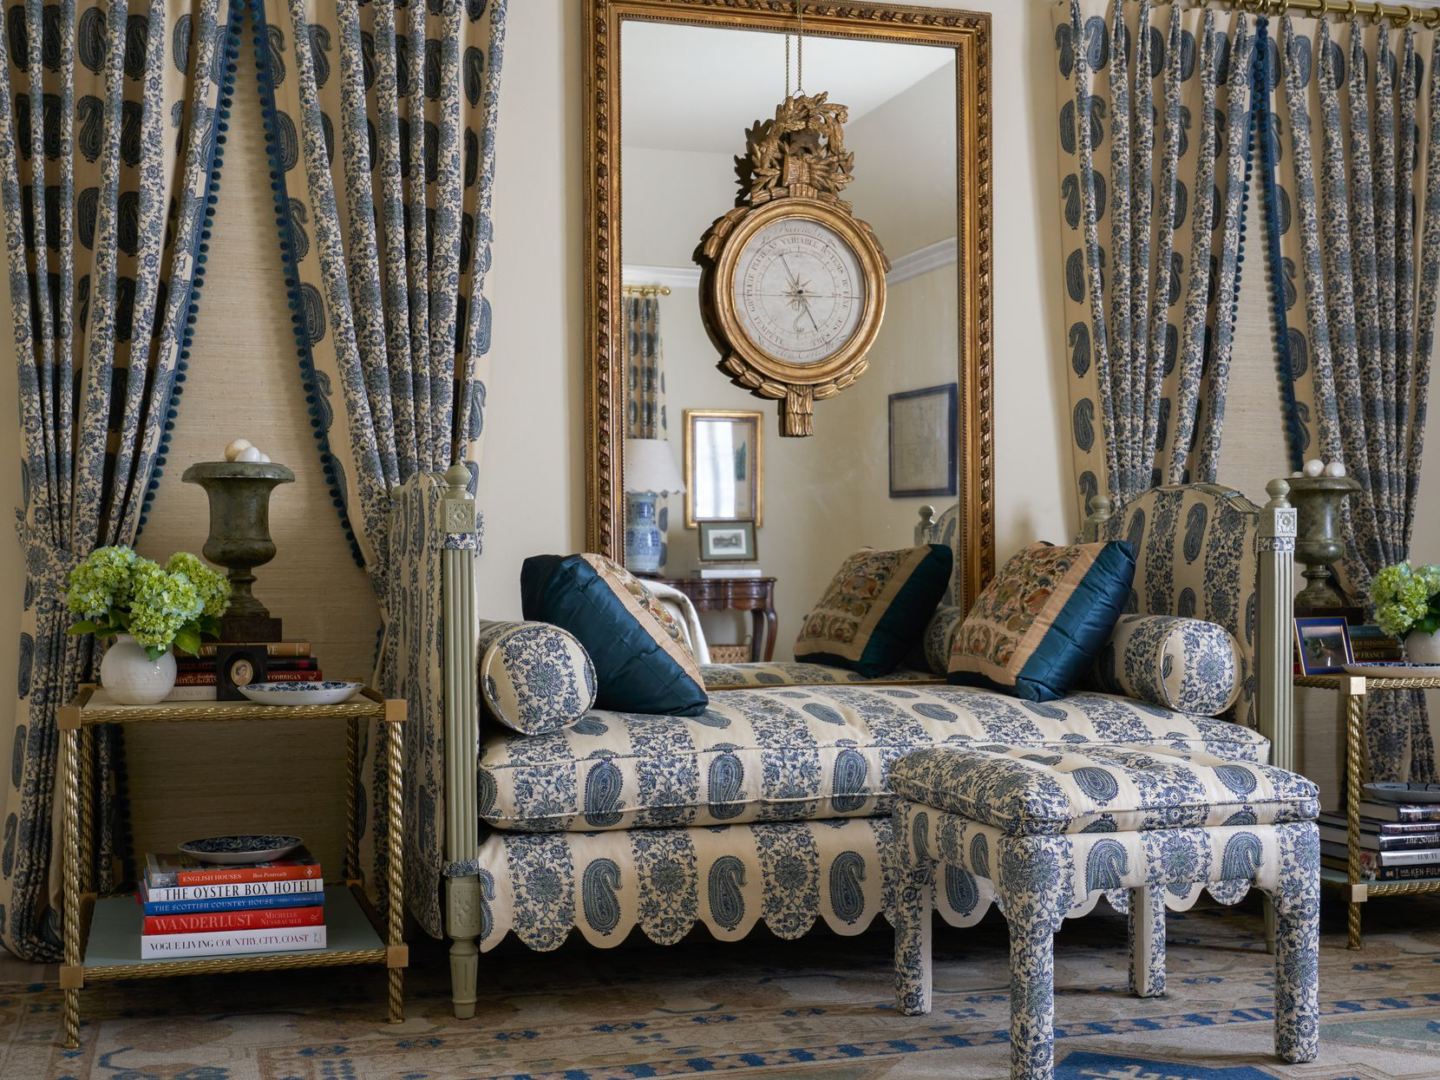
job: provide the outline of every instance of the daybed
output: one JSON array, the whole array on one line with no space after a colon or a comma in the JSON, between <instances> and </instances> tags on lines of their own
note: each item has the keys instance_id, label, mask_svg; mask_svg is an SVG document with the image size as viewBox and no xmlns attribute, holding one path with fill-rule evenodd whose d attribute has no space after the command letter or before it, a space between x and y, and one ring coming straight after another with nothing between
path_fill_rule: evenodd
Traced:
<instances>
[{"instance_id":1,"label":"daybed","mask_svg":"<svg viewBox=\"0 0 1440 1080\"><path fill-rule=\"evenodd\" d=\"M1189 615L1226 625L1242 645L1243 692L1231 715L1219 719L1191 716L1105 694L1076 693L1056 703L1034 704L986 691L933 683L787 685L807 676L795 666L769 665L747 675L743 665L714 670L709 711L692 719L592 711L574 728L552 735L522 736L482 721L476 682L473 505L464 489L468 472L410 480L395 500L385 667L387 693L408 698L411 718L405 741L406 897L417 920L436 935L449 935L456 1016L473 1015L478 956L512 933L532 949L554 949L574 930L598 947L619 944L637 925L656 943L676 943L699 922L720 940L739 939L761 921L782 938L803 935L819 918L841 935L859 933L879 914L891 915L887 768L899 755L930 744L966 742L1048 747L1100 744L1194 749L1245 761L1291 762L1290 607L1294 516L1278 481L1264 511L1230 489L1205 484L1152 490L1111 518L1102 502L1085 525L1089 536L1128 538L1138 552L1132 611ZM985 906L956 880L937 890L937 907L949 922L963 926L981 917ZM782 684L718 689L760 673ZM1192 901L1199 888L1166 898L1175 907ZM381 807L371 806L368 821L383 820Z\"/></svg>"}]
</instances>

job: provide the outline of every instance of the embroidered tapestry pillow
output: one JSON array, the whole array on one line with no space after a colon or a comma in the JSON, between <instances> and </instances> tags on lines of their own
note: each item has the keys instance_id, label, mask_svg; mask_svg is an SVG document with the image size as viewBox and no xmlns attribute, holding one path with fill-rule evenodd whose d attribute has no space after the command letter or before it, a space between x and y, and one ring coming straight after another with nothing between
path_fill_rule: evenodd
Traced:
<instances>
[{"instance_id":1,"label":"embroidered tapestry pillow","mask_svg":"<svg viewBox=\"0 0 1440 1080\"><path fill-rule=\"evenodd\" d=\"M560 731L581 720L596 701L596 676L594 666L581 643L563 628L542 622L481 621L477 638L481 694L490 716L513 730L530 736Z\"/></svg>"},{"instance_id":2,"label":"embroidered tapestry pillow","mask_svg":"<svg viewBox=\"0 0 1440 1080\"><path fill-rule=\"evenodd\" d=\"M592 553L563 557L551 555L530 557L523 565L521 579L522 605L525 619L552 623L574 634L593 662L597 681L596 705L600 708L624 712L695 716L703 712L709 702L698 667L685 642L682 627L639 580L613 561Z\"/></svg>"},{"instance_id":3,"label":"embroidered tapestry pillow","mask_svg":"<svg viewBox=\"0 0 1440 1080\"><path fill-rule=\"evenodd\" d=\"M985 687L1037 702L1060 699L1076 683L1108 638L1127 600L1135 572L1134 550L1126 541L1060 546L1038 543L1014 555L981 593L952 642L947 679L953 684Z\"/></svg>"},{"instance_id":4,"label":"embroidered tapestry pillow","mask_svg":"<svg viewBox=\"0 0 1440 1080\"><path fill-rule=\"evenodd\" d=\"M861 548L843 563L817 606L806 616L794 650L795 659L850 668L868 677L882 676L900 667L908 651L920 640L929 618L948 587L954 557L949 545L931 545L888 551Z\"/></svg>"},{"instance_id":5,"label":"embroidered tapestry pillow","mask_svg":"<svg viewBox=\"0 0 1440 1080\"><path fill-rule=\"evenodd\" d=\"M1218 716L1233 706L1241 691L1241 651L1238 642L1222 625L1198 619L1130 614L1122 617L1092 665L1092 685L1101 690L1193 715Z\"/></svg>"}]
</instances>

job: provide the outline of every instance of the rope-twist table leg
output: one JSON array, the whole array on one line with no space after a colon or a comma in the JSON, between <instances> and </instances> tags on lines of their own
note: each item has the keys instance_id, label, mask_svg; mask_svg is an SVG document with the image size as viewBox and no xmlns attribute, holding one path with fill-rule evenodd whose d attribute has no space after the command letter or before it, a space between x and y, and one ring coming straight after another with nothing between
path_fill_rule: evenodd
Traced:
<instances>
[{"instance_id":1,"label":"rope-twist table leg","mask_svg":"<svg viewBox=\"0 0 1440 1080\"><path fill-rule=\"evenodd\" d=\"M1366 751L1365 742L1365 695L1346 693L1344 698L1346 713L1347 765L1346 791L1348 832L1348 880L1351 890L1361 877L1360 857L1361 839L1359 819L1359 805ZM1362 947L1361 928L1361 906L1352 899L1348 903L1348 949L1358 950Z\"/></svg>"},{"instance_id":2,"label":"rope-twist table leg","mask_svg":"<svg viewBox=\"0 0 1440 1080\"><path fill-rule=\"evenodd\" d=\"M67 729L62 736L62 777L64 806L63 857L64 901L63 924L63 950L65 966L78 969L81 964L80 931L80 811L79 732ZM74 1049L79 1047L79 989L74 987L64 989L63 1031L65 1048Z\"/></svg>"},{"instance_id":3,"label":"rope-twist table leg","mask_svg":"<svg viewBox=\"0 0 1440 1080\"><path fill-rule=\"evenodd\" d=\"M388 944L393 946L402 944L403 895L402 852L403 808L398 786L402 771L402 732L400 723L385 722L388 758L387 783L390 792L389 807L387 868L388 872ZM389 1019L391 1023L403 1023L403 968L389 968Z\"/></svg>"}]
</instances>

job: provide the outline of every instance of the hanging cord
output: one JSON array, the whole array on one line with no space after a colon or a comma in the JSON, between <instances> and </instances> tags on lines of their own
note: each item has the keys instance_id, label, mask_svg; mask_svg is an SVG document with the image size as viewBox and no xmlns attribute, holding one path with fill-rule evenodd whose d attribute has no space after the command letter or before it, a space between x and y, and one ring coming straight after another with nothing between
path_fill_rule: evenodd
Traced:
<instances>
[{"instance_id":1,"label":"hanging cord","mask_svg":"<svg viewBox=\"0 0 1440 1080\"><path fill-rule=\"evenodd\" d=\"M797 30L796 40L797 68L796 93L803 95L803 0L796 0ZM785 35L785 95L787 99L791 96L790 67L790 35L787 31Z\"/></svg>"}]
</instances>

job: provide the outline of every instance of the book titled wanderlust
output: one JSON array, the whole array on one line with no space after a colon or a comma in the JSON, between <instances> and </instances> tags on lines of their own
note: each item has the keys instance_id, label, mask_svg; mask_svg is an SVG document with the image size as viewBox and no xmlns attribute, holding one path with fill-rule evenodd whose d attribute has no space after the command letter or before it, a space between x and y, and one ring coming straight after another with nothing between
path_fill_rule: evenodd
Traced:
<instances>
[{"instance_id":1,"label":"book titled wanderlust","mask_svg":"<svg viewBox=\"0 0 1440 1080\"><path fill-rule=\"evenodd\" d=\"M287 929L215 931L211 932L141 936L141 959L161 959L213 955L301 951L323 949L326 945L326 928L322 925Z\"/></svg>"},{"instance_id":2,"label":"book titled wanderlust","mask_svg":"<svg viewBox=\"0 0 1440 1080\"><path fill-rule=\"evenodd\" d=\"M302 846L284 860L231 866L205 864L185 854L150 854L146 856L145 883L153 889L212 884L222 884L322 878L320 863Z\"/></svg>"},{"instance_id":3,"label":"book titled wanderlust","mask_svg":"<svg viewBox=\"0 0 1440 1080\"><path fill-rule=\"evenodd\" d=\"M320 925L324 922L322 905L253 910L233 910L204 913L148 916L144 918L142 933L146 935L201 934L229 931L253 931L287 929Z\"/></svg>"}]
</instances>

